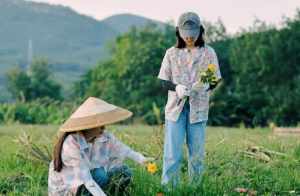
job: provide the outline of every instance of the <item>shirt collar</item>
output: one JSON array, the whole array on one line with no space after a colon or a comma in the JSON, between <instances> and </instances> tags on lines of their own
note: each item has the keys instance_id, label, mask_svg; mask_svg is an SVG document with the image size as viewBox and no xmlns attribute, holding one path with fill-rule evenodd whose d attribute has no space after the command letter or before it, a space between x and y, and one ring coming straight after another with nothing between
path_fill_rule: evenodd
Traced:
<instances>
[{"instance_id":1,"label":"shirt collar","mask_svg":"<svg viewBox=\"0 0 300 196\"><path fill-rule=\"evenodd\" d=\"M199 46L195 46L194 48L190 49L189 49L185 47L184 50L186 52L192 51L196 49L199 49Z\"/></svg>"},{"instance_id":2,"label":"shirt collar","mask_svg":"<svg viewBox=\"0 0 300 196\"><path fill-rule=\"evenodd\" d=\"M94 142L104 142L108 141L108 137L106 133L105 134L105 130L100 137L96 138L96 141Z\"/></svg>"},{"instance_id":3,"label":"shirt collar","mask_svg":"<svg viewBox=\"0 0 300 196\"><path fill-rule=\"evenodd\" d=\"M80 133L81 134L77 134L78 138L79 146L80 146L80 150L83 150L90 147L90 146L87 142L83 135ZM96 138L94 142L100 142L102 143L108 141L108 137L106 133L104 132L100 137Z\"/></svg>"}]
</instances>

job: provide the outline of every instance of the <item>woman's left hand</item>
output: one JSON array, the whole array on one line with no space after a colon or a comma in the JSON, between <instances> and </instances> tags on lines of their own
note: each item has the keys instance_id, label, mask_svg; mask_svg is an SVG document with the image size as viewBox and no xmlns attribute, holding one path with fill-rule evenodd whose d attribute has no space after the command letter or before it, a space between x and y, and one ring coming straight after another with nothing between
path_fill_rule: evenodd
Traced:
<instances>
[{"instance_id":1,"label":"woman's left hand","mask_svg":"<svg viewBox=\"0 0 300 196\"><path fill-rule=\"evenodd\" d=\"M142 163L144 165L145 165L150 162L152 162L156 159L152 157L145 157L145 158Z\"/></svg>"}]
</instances>

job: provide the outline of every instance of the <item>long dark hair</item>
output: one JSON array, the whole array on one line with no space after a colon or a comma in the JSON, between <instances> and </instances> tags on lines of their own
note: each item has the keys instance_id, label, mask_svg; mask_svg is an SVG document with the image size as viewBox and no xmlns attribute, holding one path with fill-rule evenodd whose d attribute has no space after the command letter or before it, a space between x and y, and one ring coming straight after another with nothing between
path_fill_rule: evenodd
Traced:
<instances>
[{"instance_id":1,"label":"long dark hair","mask_svg":"<svg viewBox=\"0 0 300 196\"><path fill-rule=\"evenodd\" d=\"M200 31L199 36L195 43L195 46L202 47L204 46L205 42L203 37L205 33L205 30L203 26L201 24L200 29ZM175 47L178 48L185 48L186 46L185 42L181 36L180 35L178 27L176 27L176 37L177 39Z\"/></svg>"},{"instance_id":2,"label":"long dark hair","mask_svg":"<svg viewBox=\"0 0 300 196\"><path fill-rule=\"evenodd\" d=\"M58 172L60 172L62 170L63 166L63 164L61 156L62 149L64 141L69 134L72 134L68 132L63 132L65 133L60 133L58 137L58 139L55 144L54 146L53 155L54 170Z\"/></svg>"}]
</instances>

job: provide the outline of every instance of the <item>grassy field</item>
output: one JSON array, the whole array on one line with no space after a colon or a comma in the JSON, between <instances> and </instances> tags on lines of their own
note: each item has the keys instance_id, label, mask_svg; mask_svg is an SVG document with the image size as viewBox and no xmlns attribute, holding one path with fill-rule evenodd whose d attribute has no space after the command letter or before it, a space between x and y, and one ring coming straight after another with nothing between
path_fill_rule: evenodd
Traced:
<instances>
[{"instance_id":1,"label":"grassy field","mask_svg":"<svg viewBox=\"0 0 300 196\"><path fill-rule=\"evenodd\" d=\"M247 195L247 193L240 193L236 192L235 188L244 188L252 191L250 194L265 195L300 195L300 143L299 138L290 136L281 137L272 135L271 130L267 128L248 129L244 128L207 127L206 150L207 154L205 159L206 169L201 184L194 186L189 185L187 181L187 162L185 158L182 165L183 184L172 192L165 194L169 195ZM47 195L47 175L48 169L46 164L25 160L16 155L18 151L23 153L24 147L15 142L16 137L24 131L32 136L34 142L40 144L52 145L53 137L57 131L57 126L47 125L9 125L5 126L0 126L0 195ZM108 127L108 129L115 133L120 139L135 149L149 156L159 157L157 163L159 168L158 172L152 175L147 172L144 168L129 161L128 163L131 167L134 173L133 182L130 187L130 191L131 195L146 196L156 195L162 189L160 185L161 165L161 144L162 134L159 134L159 127L152 127L141 125L133 125L129 126L116 126ZM280 152L285 154L284 156L278 155L270 156L271 160L266 162L244 156L243 151L247 150L251 146L258 146L264 149Z\"/></svg>"}]
</instances>

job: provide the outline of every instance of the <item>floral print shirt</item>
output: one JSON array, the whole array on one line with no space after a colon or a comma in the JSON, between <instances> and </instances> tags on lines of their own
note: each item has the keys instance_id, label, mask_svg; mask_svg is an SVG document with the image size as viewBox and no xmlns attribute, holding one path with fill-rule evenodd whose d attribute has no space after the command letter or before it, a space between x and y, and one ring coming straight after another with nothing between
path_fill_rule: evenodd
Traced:
<instances>
[{"instance_id":1,"label":"floral print shirt","mask_svg":"<svg viewBox=\"0 0 300 196\"><path fill-rule=\"evenodd\" d=\"M178 84L184 85L190 89L194 82L198 81L199 75L199 71L203 69L207 69L208 64L215 64L217 69L216 72L217 79L221 79L221 73L219 67L217 55L212 47L206 45L203 47L196 47L192 49L186 49L188 48L181 49L174 47L172 47L167 50L163 59L158 77L160 79L170 81L177 85ZM210 91L205 91L204 88L200 88L197 90L192 90L189 98L190 108L190 123L196 123L202 121L208 120L209 102L209 97ZM178 118L183 108L186 99L180 100L177 95L175 91L168 91L168 99L167 103L165 107L165 119L173 121L177 121Z\"/></svg>"},{"instance_id":2,"label":"floral print shirt","mask_svg":"<svg viewBox=\"0 0 300 196\"><path fill-rule=\"evenodd\" d=\"M97 188L94 192L98 195L105 195L101 189L94 181L90 173L91 169L102 167L107 171L115 167L119 167L125 158L129 158L139 163L143 162L145 158L142 154L134 151L129 147L121 142L112 134L105 131L100 137L96 138L93 143L86 142L84 136L80 133L71 134L67 136L63 144L61 155L63 166L62 170L59 172L54 171L53 161L50 163L48 181L48 192L50 196L55 196L76 195L77 190L80 185L84 184L92 187Z\"/></svg>"}]
</instances>

